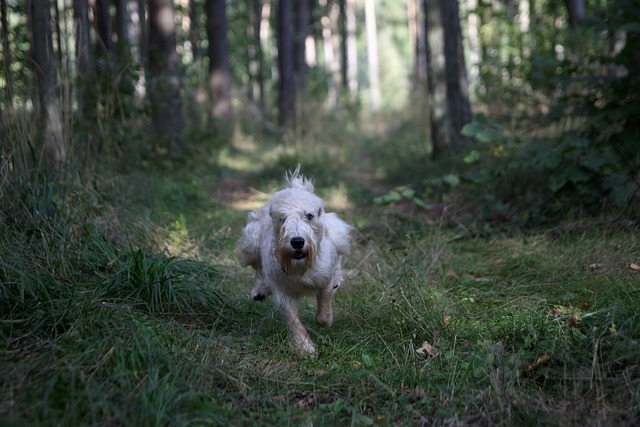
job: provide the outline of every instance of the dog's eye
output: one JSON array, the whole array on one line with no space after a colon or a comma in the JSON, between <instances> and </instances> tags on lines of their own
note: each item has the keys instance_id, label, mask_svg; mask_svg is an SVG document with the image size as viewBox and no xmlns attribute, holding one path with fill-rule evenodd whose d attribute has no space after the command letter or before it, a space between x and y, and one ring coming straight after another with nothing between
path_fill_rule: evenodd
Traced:
<instances>
[{"instance_id":1,"label":"dog's eye","mask_svg":"<svg viewBox=\"0 0 640 427\"><path fill-rule=\"evenodd\" d=\"M312 214L306 214L306 217L308 221L312 221L314 219L314 215Z\"/></svg>"}]
</instances>

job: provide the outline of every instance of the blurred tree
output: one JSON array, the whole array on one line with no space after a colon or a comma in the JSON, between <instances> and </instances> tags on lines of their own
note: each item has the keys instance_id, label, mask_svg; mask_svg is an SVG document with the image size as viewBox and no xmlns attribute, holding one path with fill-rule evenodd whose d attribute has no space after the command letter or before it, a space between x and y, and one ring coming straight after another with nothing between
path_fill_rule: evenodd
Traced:
<instances>
[{"instance_id":1,"label":"blurred tree","mask_svg":"<svg viewBox=\"0 0 640 427\"><path fill-rule=\"evenodd\" d=\"M444 36L444 49L446 64L446 84L448 111L453 129L452 136L453 142L457 144L466 138L459 133L464 125L470 122L472 118L468 87L468 82L462 40L458 2L443 0L442 5Z\"/></svg>"},{"instance_id":2,"label":"blurred tree","mask_svg":"<svg viewBox=\"0 0 640 427\"><path fill-rule=\"evenodd\" d=\"M76 94L79 115L83 118L95 118L95 95L91 89L95 84L93 80L94 76L94 66L91 45L91 38L90 34L91 28L89 20L89 5L87 0L73 0L74 13L76 33L76 59L77 63Z\"/></svg>"},{"instance_id":3,"label":"blurred tree","mask_svg":"<svg viewBox=\"0 0 640 427\"><path fill-rule=\"evenodd\" d=\"M346 51L344 58L343 66L345 79L350 101L354 101L357 96L358 88L358 82L357 77L358 69L357 60L356 19L355 0L346 0L344 13L345 15L345 26L343 35L343 39L346 40L344 48Z\"/></svg>"},{"instance_id":4,"label":"blurred tree","mask_svg":"<svg viewBox=\"0 0 640 427\"><path fill-rule=\"evenodd\" d=\"M264 62L261 38L262 26L262 18L263 10L265 6L261 0L252 0L252 6L249 12L249 22L247 26L247 33L249 40L247 48L249 83L247 89L248 99L256 103L260 111L264 111Z\"/></svg>"},{"instance_id":5,"label":"blurred tree","mask_svg":"<svg viewBox=\"0 0 640 427\"><path fill-rule=\"evenodd\" d=\"M585 16L585 0L564 0L565 6L566 6L569 18L569 24L571 29L574 30L578 27L579 23Z\"/></svg>"},{"instance_id":6,"label":"blurred tree","mask_svg":"<svg viewBox=\"0 0 640 427\"><path fill-rule=\"evenodd\" d=\"M435 159L451 146L450 118L448 113L447 94L446 62L444 41L445 37L444 32L442 5L440 0L424 0L426 45L427 61L428 105L430 118L432 155Z\"/></svg>"},{"instance_id":7,"label":"blurred tree","mask_svg":"<svg viewBox=\"0 0 640 427\"><path fill-rule=\"evenodd\" d=\"M149 75L147 81L148 97L150 102L153 128L156 137L167 142L170 154L176 156L182 154L183 150L182 140L184 125L182 110L182 101L180 91L180 80L178 75L179 61L176 48L175 12L173 0L149 0L149 32L148 67Z\"/></svg>"},{"instance_id":8,"label":"blurred tree","mask_svg":"<svg viewBox=\"0 0 640 427\"><path fill-rule=\"evenodd\" d=\"M97 51L102 53L111 51L111 20L109 8L110 0L95 0L91 3L93 7L93 18L96 28L96 37Z\"/></svg>"},{"instance_id":9,"label":"blurred tree","mask_svg":"<svg viewBox=\"0 0 640 427\"><path fill-rule=\"evenodd\" d=\"M31 48L35 80L38 91L38 96L40 129L41 155L39 159L49 173L54 174L60 171L66 158L66 145L63 136L63 127L55 60L53 46L50 10L51 6L49 0L28 0L28 15L31 31Z\"/></svg>"},{"instance_id":10,"label":"blurred tree","mask_svg":"<svg viewBox=\"0 0 640 427\"><path fill-rule=\"evenodd\" d=\"M380 97L380 92L378 54L376 15L374 0L365 0L365 14L367 42L367 53L369 69L369 79L370 87L371 107L372 111L376 111L379 109L381 100Z\"/></svg>"},{"instance_id":11,"label":"blurred tree","mask_svg":"<svg viewBox=\"0 0 640 427\"><path fill-rule=\"evenodd\" d=\"M294 37L294 65L295 87L296 119L296 124L304 115L304 104L306 97L306 81L307 69L305 44L308 33L309 24L311 17L308 0L301 0L299 1L294 1L294 28L295 32Z\"/></svg>"},{"instance_id":12,"label":"blurred tree","mask_svg":"<svg viewBox=\"0 0 640 427\"><path fill-rule=\"evenodd\" d=\"M216 118L229 119L232 115L233 111L231 99L231 74L229 62L229 48L227 32L227 24L226 5L225 0L206 0L207 29L208 45L209 67L209 88L210 108L211 116Z\"/></svg>"},{"instance_id":13,"label":"blurred tree","mask_svg":"<svg viewBox=\"0 0 640 427\"><path fill-rule=\"evenodd\" d=\"M338 105L341 82L340 64L335 43L336 38L335 34L338 30L337 25L340 13L339 4L322 0L319 4L324 7L325 13L321 18L323 50L324 54L324 66L329 77L328 86L328 103L332 108Z\"/></svg>"},{"instance_id":14,"label":"blurred tree","mask_svg":"<svg viewBox=\"0 0 640 427\"><path fill-rule=\"evenodd\" d=\"M279 121L280 125L289 125L294 124L295 116L295 96L294 69L293 17L293 7L292 0L280 0L277 11L277 34L278 56L279 84L278 102L279 112Z\"/></svg>"},{"instance_id":15,"label":"blurred tree","mask_svg":"<svg viewBox=\"0 0 640 427\"><path fill-rule=\"evenodd\" d=\"M5 97L4 102L4 109L9 112L13 112L13 80L11 70L11 66L12 62L9 39L9 33L7 9L7 0L0 0L0 29L1 33L0 36L2 40L3 56L4 88L4 93Z\"/></svg>"}]
</instances>

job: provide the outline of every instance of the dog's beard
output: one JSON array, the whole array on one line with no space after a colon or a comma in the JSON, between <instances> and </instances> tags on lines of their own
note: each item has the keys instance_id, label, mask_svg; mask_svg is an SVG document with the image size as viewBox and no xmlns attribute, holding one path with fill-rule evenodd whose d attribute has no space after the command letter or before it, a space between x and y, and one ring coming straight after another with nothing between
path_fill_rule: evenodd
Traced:
<instances>
[{"instance_id":1,"label":"dog's beard","mask_svg":"<svg viewBox=\"0 0 640 427\"><path fill-rule=\"evenodd\" d=\"M290 246L289 241L291 239L282 239L275 252L275 255L282 270L284 272L291 275L302 275L311 267L315 254L315 246L308 238L303 249L295 249Z\"/></svg>"}]
</instances>

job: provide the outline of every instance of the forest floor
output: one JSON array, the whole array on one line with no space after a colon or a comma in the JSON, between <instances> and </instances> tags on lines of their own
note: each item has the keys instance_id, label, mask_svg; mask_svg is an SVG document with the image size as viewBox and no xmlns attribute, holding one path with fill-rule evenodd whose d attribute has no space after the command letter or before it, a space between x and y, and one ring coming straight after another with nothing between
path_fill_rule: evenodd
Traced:
<instances>
[{"instance_id":1,"label":"forest floor","mask_svg":"<svg viewBox=\"0 0 640 427\"><path fill-rule=\"evenodd\" d=\"M47 183L6 191L1 232L0 278L2 282L0 372L0 419L3 425L500 425L630 425L640 423L640 254L639 223L617 217L585 217L524 231L511 227L479 226L467 201L452 198L425 206L406 196L391 204L374 202L389 191L428 175L428 155L420 142L348 122L341 127L312 127L299 144L237 131L230 146L200 152L192 160L160 169L150 166L60 187ZM248 211L257 208L281 185L283 173L300 162L304 173L315 178L317 193L354 228L353 251L345 264L346 283L334 297L334 326L322 329L313 323L313 300L302 304L303 320L319 350L318 358L301 357L292 350L283 320L271 301L260 303L250 300L253 273L238 266L236 244Z\"/></svg>"}]
</instances>

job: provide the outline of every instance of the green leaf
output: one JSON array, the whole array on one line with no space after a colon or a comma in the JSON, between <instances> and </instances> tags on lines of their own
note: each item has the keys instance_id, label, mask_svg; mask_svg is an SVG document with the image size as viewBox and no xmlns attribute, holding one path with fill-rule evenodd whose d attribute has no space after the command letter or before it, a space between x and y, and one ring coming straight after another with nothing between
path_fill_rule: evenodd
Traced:
<instances>
[{"instance_id":1,"label":"green leaf","mask_svg":"<svg viewBox=\"0 0 640 427\"><path fill-rule=\"evenodd\" d=\"M497 139L498 135L495 131L489 130L482 130L475 135L475 138L479 140L480 142L487 143L491 142Z\"/></svg>"},{"instance_id":2,"label":"green leaf","mask_svg":"<svg viewBox=\"0 0 640 427\"><path fill-rule=\"evenodd\" d=\"M451 187L457 187L460 183L460 177L456 174L448 174L442 178L442 181L447 184Z\"/></svg>"},{"instance_id":3,"label":"green leaf","mask_svg":"<svg viewBox=\"0 0 640 427\"><path fill-rule=\"evenodd\" d=\"M466 124L465 124L461 130L461 134L464 136L470 137L474 137L475 136L484 129L484 126L477 122L471 122Z\"/></svg>"},{"instance_id":4,"label":"green leaf","mask_svg":"<svg viewBox=\"0 0 640 427\"><path fill-rule=\"evenodd\" d=\"M463 161L467 164L473 164L480 160L481 156L479 152L476 150L471 150L463 159Z\"/></svg>"}]
</instances>

